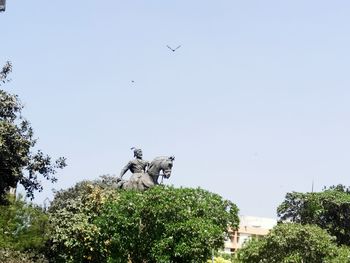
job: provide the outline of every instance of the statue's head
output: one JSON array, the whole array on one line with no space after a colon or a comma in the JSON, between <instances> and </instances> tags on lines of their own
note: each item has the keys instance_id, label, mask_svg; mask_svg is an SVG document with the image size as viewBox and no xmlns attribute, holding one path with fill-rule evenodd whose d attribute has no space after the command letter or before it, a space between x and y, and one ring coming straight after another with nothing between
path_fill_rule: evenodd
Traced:
<instances>
[{"instance_id":1,"label":"statue's head","mask_svg":"<svg viewBox=\"0 0 350 263\"><path fill-rule=\"evenodd\" d=\"M130 148L133 150L134 150L134 157L138 158L142 158L143 154L141 149L138 149L134 147Z\"/></svg>"}]
</instances>

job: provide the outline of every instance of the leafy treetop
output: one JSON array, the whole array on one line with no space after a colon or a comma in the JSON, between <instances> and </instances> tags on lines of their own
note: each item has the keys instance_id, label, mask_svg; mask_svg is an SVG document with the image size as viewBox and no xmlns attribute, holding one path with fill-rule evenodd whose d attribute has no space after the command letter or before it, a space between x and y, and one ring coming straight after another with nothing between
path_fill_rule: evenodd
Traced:
<instances>
[{"instance_id":1,"label":"leafy treetop","mask_svg":"<svg viewBox=\"0 0 350 263\"><path fill-rule=\"evenodd\" d=\"M286 263L305 262L322 263L349 262L350 252L348 248L338 248L334 242L334 238L329 235L326 231L315 225L303 225L296 223L279 223L265 238L252 240L247 243L245 247L238 252L238 262L245 263L259 263L263 262L274 263Z\"/></svg>"},{"instance_id":2,"label":"leafy treetop","mask_svg":"<svg viewBox=\"0 0 350 263\"><path fill-rule=\"evenodd\" d=\"M56 262L79 262L83 261L100 262L128 262L128 258L132 262L205 262L211 255L212 251L221 248L228 233L228 227L237 228L239 223L238 210L235 204L217 195L201 189L181 188L158 186L143 192L118 190L113 190L113 181L105 177L102 181L86 182L78 183L74 188L58 192L49 210L51 223L53 227L51 235L53 244L52 249L56 255Z\"/></svg>"},{"instance_id":3,"label":"leafy treetop","mask_svg":"<svg viewBox=\"0 0 350 263\"><path fill-rule=\"evenodd\" d=\"M278 207L277 211L281 221L289 221L304 224L315 224L324 229L337 238L336 240L338 244L346 245L350 245L350 194L349 189L342 185L334 186L329 188L325 188L322 192L304 193L295 192L287 193L285 199L282 204Z\"/></svg>"},{"instance_id":4,"label":"leafy treetop","mask_svg":"<svg viewBox=\"0 0 350 263\"><path fill-rule=\"evenodd\" d=\"M34 137L33 130L29 122L22 115L23 106L20 101L17 95L13 95L3 90L0 90L0 179L0 202L6 202L6 192L11 188L16 188L17 184L21 184L24 188L28 197L33 198L35 191L40 191L43 189L38 175L55 183L56 179L54 176L56 170L66 166L65 158L61 157L53 161L49 155L45 155L41 150L34 150L37 141ZM9 61L0 72L0 82L5 84L8 80L8 76L12 69L12 64Z\"/></svg>"}]
</instances>

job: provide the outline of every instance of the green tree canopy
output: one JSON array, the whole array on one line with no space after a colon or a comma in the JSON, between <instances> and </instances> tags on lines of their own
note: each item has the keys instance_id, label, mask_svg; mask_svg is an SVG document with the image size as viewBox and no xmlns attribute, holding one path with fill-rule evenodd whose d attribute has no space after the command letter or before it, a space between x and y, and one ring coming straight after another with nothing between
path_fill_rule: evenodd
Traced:
<instances>
[{"instance_id":1,"label":"green tree canopy","mask_svg":"<svg viewBox=\"0 0 350 263\"><path fill-rule=\"evenodd\" d=\"M49 262L43 255L39 255L32 252L24 252L7 249L2 248L1 250L0 248L0 262L3 263L49 263Z\"/></svg>"},{"instance_id":2,"label":"green tree canopy","mask_svg":"<svg viewBox=\"0 0 350 263\"><path fill-rule=\"evenodd\" d=\"M301 263L305 262L320 263L328 262L329 263L342 262L339 260L348 259L344 262L349 262L350 254L346 248L338 248L334 242L334 238L329 235L326 231L315 225L303 225L295 223L282 223L284 224L279 224L264 238L257 240L252 240L247 243L245 247L238 252L238 256L239 262L246 263L260 263L264 262L269 263Z\"/></svg>"},{"instance_id":3,"label":"green tree canopy","mask_svg":"<svg viewBox=\"0 0 350 263\"><path fill-rule=\"evenodd\" d=\"M16 199L11 197L8 204L0 206L0 262L6 259L6 262L26 262L24 259L28 259L28 263L30 258L43 257L39 255L44 251L45 243L47 239L48 221L47 215L45 213L40 207L26 202L20 197ZM24 258L23 261L19 259Z\"/></svg>"},{"instance_id":4,"label":"green tree canopy","mask_svg":"<svg viewBox=\"0 0 350 263\"><path fill-rule=\"evenodd\" d=\"M315 224L324 229L337 238L336 240L338 244L350 245L350 193L344 186L340 185L339 186L331 187L321 192L313 193L299 193L297 192L287 193L284 202L278 207L277 212L281 221L285 220L303 224Z\"/></svg>"},{"instance_id":5,"label":"green tree canopy","mask_svg":"<svg viewBox=\"0 0 350 263\"><path fill-rule=\"evenodd\" d=\"M118 197L118 193L112 186L113 182L113 178L108 176L102 176L101 180L79 182L75 186L65 190L58 191L49 209L49 219L52 231L50 235L51 239L50 256L57 262L104 262L105 247L100 247L98 241L101 234L99 227L95 223L96 218L100 215L103 204L110 198L114 199Z\"/></svg>"},{"instance_id":6,"label":"green tree canopy","mask_svg":"<svg viewBox=\"0 0 350 263\"><path fill-rule=\"evenodd\" d=\"M347 246L340 246L337 251L337 255L334 257L330 259L325 263L349 263L350 261L350 248Z\"/></svg>"},{"instance_id":7,"label":"green tree canopy","mask_svg":"<svg viewBox=\"0 0 350 263\"><path fill-rule=\"evenodd\" d=\"M222 248L229 226L236 228L239 222L237 208L231 201L223 200L220 196L201 189L179 188L158 186L144 192L115 190L102 182L81 182L73 188L61 192L56 196L50 209L50 219L53 229L51 234L53 251L59 256L55 258L64 262L80 262L84 261L99 262L128 262L128 258L133 262L205 262L211 255L212 249Z\"/></svg>"},{"instance_id":8,"label":"green tree canopy","mask_svg":"<svg viewBox=\"0 0 350 263\"><path fill-rule=\"evenodd\" d=\"M158 186L144 192L126 191L120 193L118 199L107 203L97 222L102 232L102 240L109 246L111 259L122 258L126 260L128 255L133 262L205 262L211 255L212 249L216 250L223 247L225 238L228 232L228 227L237 228L239 222L237 208L232 202L222 199L219 195L211 193L202 189L180 188Z\"/></svg>"},{"instance_id":9,"label":"green tree canopy","mask_svg":"<svg viewBox=\"0 0 350 263\"><path fill-rule=\"evenodd\" d=\"M39 175L53 182L57 179L53 176L58 168L62 168L66 165L63 157L53 161L50 156L46 155L40 150L35 150L35 146L37 141L34 137L33 130L29 122L22 115L23 106L20 101L17 95L13 95L5 91L0 89L0 179L0 202L5 202L7 192L11 187L16 189L17 183L21 184L24 188L28 197L34 198L34 192L43 190ZM12 65L8 62L0 72L0 83L6 83L8 79L8 75L12 70Z\"/></svg>"}]
</instances>

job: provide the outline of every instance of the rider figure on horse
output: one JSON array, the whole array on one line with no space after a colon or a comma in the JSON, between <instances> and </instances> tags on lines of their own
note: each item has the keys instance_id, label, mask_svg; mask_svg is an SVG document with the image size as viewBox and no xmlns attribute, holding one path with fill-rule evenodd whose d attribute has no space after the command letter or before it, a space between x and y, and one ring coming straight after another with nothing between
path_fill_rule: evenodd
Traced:
<instances>
[{"instance_id":1,"label":"rider figure on horse","mask_svg":"<svg viewBox=\"0 0 350 263\"><path fill-rule=\"evenodd\" d=\"M143 191L148 189L154 186L159 184L158 181L159 176L162 176L164 178L169 178L173 167L174 156L166 157L168 156L163 156L157 157L151 162L146 161L142 159L142 150L133 147L132 150L134 150L134 155L135 159L128 162L128 163L122 170L119 177L116 180L116 189L128 189L139 190ZM132 174L129 180L123 180L122 178L129 169Z\"/></svg>"},{"instance_id":2,"label":"rider figure on horse","mask_svg":"<svg viewBox=\"0 0 350 263\"><path fill-rule=\"evenodd\" d=\"M133 147L132 150L134 150L134 155L135 159L128 162L128 163L122 170L119 177L121 180L123 176L129 169L133 174L141 173L141 174L146 172L146 170L149 164L149 162L142 159L143 155L142 151L141 149L137 149Z\"/></svg>"}]
</instances>

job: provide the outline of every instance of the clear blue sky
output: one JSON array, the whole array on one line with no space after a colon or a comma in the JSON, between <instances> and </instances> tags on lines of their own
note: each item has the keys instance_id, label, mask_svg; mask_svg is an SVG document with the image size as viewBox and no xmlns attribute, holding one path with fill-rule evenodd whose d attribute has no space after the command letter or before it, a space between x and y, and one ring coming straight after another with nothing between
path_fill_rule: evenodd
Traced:
<instances>
[{"instance_id":1,"label":"clear blue sky","mask_svg":"<svg viewBox=\"0 0 350 263\"><path fill-rule=\"evenodd\" d=\"M173 176L165 183L188 187L201 187L217 193L235 202L243 215L274 217L277 206L288 191L310 191L313 179L316 191L333 184L350 185L350 74L350 30L349 1L296 0L282 1L221 1L193 0L163 1L159 0L129 1L106 0L94 1L42 1L8 1L6 13L0 13L0 63L10 60L14 63L13 81L4 88L19 95L25 105L24 115L30 120L39 139L38 147L53 156L67 156L69 167L58 173L59 181L56 185L45 184L45 191L36 198L39 203L47 197L52 198L51 188L66 188L83 179L94 179L103 174L118 174L125 163L132 158L131 146L143 148L145 158L150 160L159 155L176 155ZM182 44L181 48L173 53L165 45L175 46Z\"/></svg>"}]
</instances>

